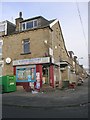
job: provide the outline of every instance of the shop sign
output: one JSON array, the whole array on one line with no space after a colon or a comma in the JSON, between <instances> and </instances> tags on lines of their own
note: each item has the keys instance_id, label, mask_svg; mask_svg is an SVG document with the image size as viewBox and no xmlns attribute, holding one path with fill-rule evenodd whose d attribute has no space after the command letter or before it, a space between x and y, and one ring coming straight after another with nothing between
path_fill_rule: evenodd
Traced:
<instances>
[{"instance_id":1,"label":"shop sign","mask_svg":"<svg viewBox=\"0 0 90 120\"><path fill-rule=\"evenodd\" d=\"M49 55L53 56L53 51L50 47L49 50Z\"/></svg>"},{"instance_id":2,"label":"shop sign","mask_svg":"<svg viewBox=\"0 0 90 120\"><path fill-rule=\"evenodd\" d=\"M13 61L13 66L17 65L21 65L34 64L45 63L49 63L50 61L50 57L44 57L42 58L36 58L28 59L16 60Z\"/></svg>"},{"instance_id":3,"label":"shop sign","mask_svg":"<svg viewBox=\"0 0 90 120\"><path fill-rule=\"evenodd\" d=\"M54 58L52 56L52 63L54 63Z\"/></svg>"}]
</instances>

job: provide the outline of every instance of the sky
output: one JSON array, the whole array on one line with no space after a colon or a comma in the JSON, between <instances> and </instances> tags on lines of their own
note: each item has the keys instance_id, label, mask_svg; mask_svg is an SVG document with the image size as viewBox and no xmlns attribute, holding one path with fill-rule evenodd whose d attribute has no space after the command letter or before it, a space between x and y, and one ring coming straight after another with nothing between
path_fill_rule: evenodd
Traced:
<instances>
[{"instance_id":1,"label":"sky","mask_svg":"<svg viewBox=\"0 0 90 120\"><path fill-rule=\"evenodd\" d=\"M15 23L15 18L19 17L19 12L22 12L23 14L23 18L26 19L41 15L42 16L49 20L54 19L58 19L60 23L63 35L66 47L68 51L73 51L75 56L77 56L80 64L84 64L83 65L86 69L88 66L88 1L80 2L81 1L69 2L44 2L46 1L40 2L26 2L27 0L23 2L19 2L13 1L15 2L4 1L0 2L0 12L1 16L0 17L0 21L7 20L11 21L11 22ZM79 59L82 57L83 57L83 59ZM78 10L80 11L78 14ZM78 4L78 8L77 6Z\"/></svg>"}]
</instances>

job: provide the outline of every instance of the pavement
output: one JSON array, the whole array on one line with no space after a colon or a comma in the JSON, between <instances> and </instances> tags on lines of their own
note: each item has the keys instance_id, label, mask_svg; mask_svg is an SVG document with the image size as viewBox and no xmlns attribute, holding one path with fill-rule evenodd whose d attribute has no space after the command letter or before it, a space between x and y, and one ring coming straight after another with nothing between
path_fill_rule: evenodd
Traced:
<instances>
[{"instance_id":1,"label":"pavement","mask_svg":"<svg viewBox=\"0 0 90 120\"><path fill-rule=\"evenodd\" d=\"M84 82L82 86L76 86L76 88L74 89L68 89L62 90L56 89L55 91L45 92L31 93L33 92L27 92L23 90L19 90L14 92L8 93L6 93L2 94L2 107L3 105L12 106L29 107L37 108L42 107L46 108L53 107L51 108L59 107L63 107L84 106L89 104L90 102L89 100L88 102L88 79L84 80Z\"/></svg>"}]
</instances>

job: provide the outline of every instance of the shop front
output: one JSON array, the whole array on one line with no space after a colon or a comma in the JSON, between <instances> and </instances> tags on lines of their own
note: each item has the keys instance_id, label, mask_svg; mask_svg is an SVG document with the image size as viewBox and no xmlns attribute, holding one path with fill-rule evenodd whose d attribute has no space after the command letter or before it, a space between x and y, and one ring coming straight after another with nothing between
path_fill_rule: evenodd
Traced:
<instances>
[{"instance_id":1,"label":"shop front","mask_svg":"<svg viewBox=\"0 0 90 120\"><path fill-rule=\"evenodd\" d=\"M17 86L23 86L23 87L26 91L30 91L31 89L35 89L40 90L44 84L50 85L50 86L54 87L54 66L51 62L50 57L45 57L41 58L36 58L30 59L14 60L13 63L13 67L14 75L16 75L16 82Z\"/></svg>"}]
</instances>

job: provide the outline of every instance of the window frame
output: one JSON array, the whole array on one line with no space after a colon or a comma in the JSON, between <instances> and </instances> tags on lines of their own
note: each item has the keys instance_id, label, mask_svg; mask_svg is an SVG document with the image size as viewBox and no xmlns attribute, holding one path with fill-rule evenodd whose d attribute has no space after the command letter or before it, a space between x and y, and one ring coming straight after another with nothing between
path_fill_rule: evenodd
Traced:
<instances>
[{"instance_id":1,"label":"window frame","mask_svg":"<svg viewBox=\"0 0 90 120\"><path fill-rule=\"evenodd\" d=\"M22 42L22 51L21 55L26 54L31 54L30 47L30 39L28 37L27 39L23 39ZM28 50L27 49L25 53L25 44L28 44L29 49ZM25 43L26 42L28 43ZM27 47L26 46L26 48L27 48Z\"/></svg>"},{"instance_id":2,"label":"window frame","mask_svg":"<svg viewBox=\"0 0 90 120\"><path fill-rule=\"evenodd\" d=\"M27 21L28 22L24 22L21 24L22 28L21 26L22 30L22 31L35 28L38 27L38 21L36 18L35 20ZM27 24L31 23L32 21L32 27L28 28L27 29ZM23 30L23 25L25 25L25 28ZM37 25L35 25L35 23L36 21L37 23L36 22Z\"/></svg>"}]
</instances>

